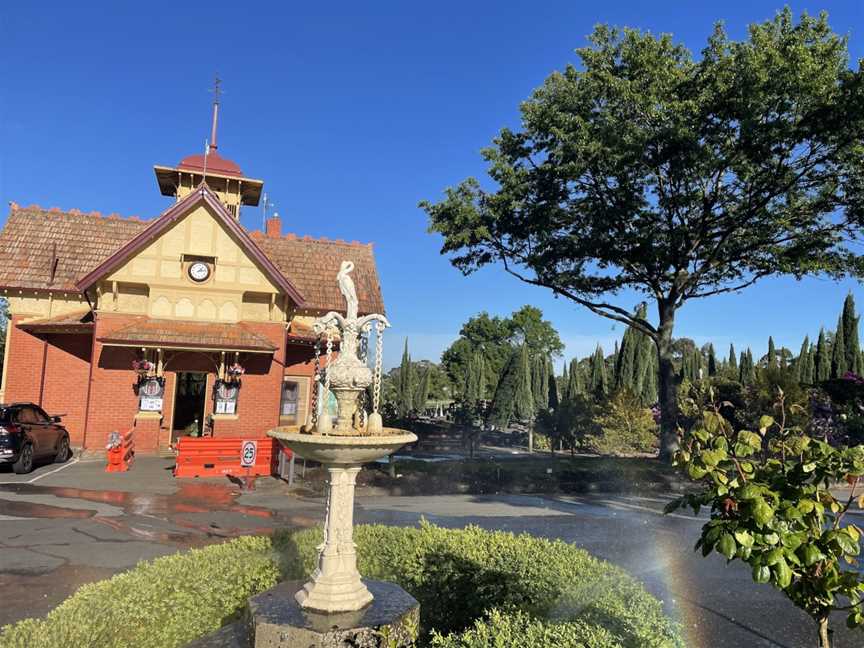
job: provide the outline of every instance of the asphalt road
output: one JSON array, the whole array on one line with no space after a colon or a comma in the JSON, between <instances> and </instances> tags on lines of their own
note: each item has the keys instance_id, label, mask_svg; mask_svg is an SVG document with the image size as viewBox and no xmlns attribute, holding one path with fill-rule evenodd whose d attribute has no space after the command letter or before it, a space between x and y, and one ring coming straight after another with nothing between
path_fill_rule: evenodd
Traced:
<instances>
[{"instance_id":1,"label":"asphalt road","mask_svg":"<svg viewBox=\"0 0 864 648\"><path fill-rule=\"evenodd\" d=\"M145 559L247 533L265 532L279 526L311 526L323 518L323 501L288 491L279 480L259 480L257 490L248 493L225 481L172 479L169 459L142 459L127 474L104 474L101 463L77 463L62 468L47 466L26 477L0 471L0 619L0 624L45 613L85 582L101 579ZM422 517L442 526L460 528L468 524L567 540L627 569L663 602L669 614L680 621L690 648L774 647L805 648L816 645L812 622L769 586L753 584L745 565L728 565L716 554L706 559L692 550L701 521L687 515L662 515L663 499L596 495L574 498L449 495L418 497L358 497L356 521L412 526ZM864 632L850 633L838 618L836 648L864 647Z\"/></svg>"}]
</instances>

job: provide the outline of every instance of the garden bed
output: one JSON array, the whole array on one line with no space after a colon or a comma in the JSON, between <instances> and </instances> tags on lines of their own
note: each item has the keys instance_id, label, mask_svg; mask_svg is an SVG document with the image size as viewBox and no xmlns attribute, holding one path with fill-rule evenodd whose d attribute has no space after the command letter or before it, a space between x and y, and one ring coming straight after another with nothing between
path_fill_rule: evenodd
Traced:
<instances>
[{"instance_id":1,"label":"garden bed","mask_svg":"<svg viewBox=\"0 0 864 648\"><path fill-rule=\"evenodd\" d=\"M566 543L470 527L464 530L447 530L423 523L420 528L399 528L375 525L356 527L360 571L366 577L397 582L421 602L422 645L444 648L477 648L488 645L533 648L678 648L683 646L676 624L664 616L660 603L621 569L590 556L587 552ZM277 534L274 538L247 537L146 562L129 571L102 582L86 585L42 619L27 619L0 631L0 648L43 648L63 646L82 648L178 648L242 616L248 597L272 586L282 579L306 577L313 568L322 533L318 529Z\"/></svg>"}]
</instances>

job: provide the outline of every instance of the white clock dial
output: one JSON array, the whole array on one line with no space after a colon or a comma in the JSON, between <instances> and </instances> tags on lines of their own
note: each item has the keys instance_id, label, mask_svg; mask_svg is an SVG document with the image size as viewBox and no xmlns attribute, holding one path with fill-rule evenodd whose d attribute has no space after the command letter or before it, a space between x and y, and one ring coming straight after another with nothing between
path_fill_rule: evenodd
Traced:
<instances>
[{"instance_id":1,"label":"white clock dial","mask_svg":"<svg viewBox=\"0 0 864 648\"><path fill-rule=\"evenodd\" d=\"M206 263L200 262L195 262L190 265L188 269L188 273L191 279L198 282L204 281L210 276L210 268Z\"/></svg>"}]
</instances>

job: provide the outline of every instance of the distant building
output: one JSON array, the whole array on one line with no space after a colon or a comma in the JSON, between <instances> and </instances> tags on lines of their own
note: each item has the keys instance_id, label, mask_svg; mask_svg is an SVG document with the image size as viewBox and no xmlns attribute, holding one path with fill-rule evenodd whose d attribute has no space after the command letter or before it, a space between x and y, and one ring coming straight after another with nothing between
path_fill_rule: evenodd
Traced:
<instances>
[{"instance_id":1,"label":"distant building","mask_svg":"<svg viewBox=\"0 0 864 648\"><path fill-rule=\"evenodd\" d=\"M51 414L63 414L74 447L102 448L110 431L135 428L137 451L152 452L169 447L180 434L258 437L276 425L302 424L308 415L314 368L311 320L329 310L345 311L335 278L342 260L352 260L361 313L384 312L372 245L281 234L278 215L266 220L266 232L248 231L238 222L242 205L258 206L264 182L246 177L237 164L217 154L216 125L218 103L214 103L213 131L208 155L189 155L175 167L155 166L160 192L176 201L153 220L13 205L0 237L0 294L8 298L10 314L0 399L5 402L33 401Z\"/></svg>"}]
</instances>

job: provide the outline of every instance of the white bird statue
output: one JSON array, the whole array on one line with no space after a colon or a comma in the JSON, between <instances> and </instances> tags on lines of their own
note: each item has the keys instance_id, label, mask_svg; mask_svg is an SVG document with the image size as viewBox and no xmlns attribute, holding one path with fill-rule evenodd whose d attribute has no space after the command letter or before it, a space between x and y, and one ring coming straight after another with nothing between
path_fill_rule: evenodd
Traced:
<instances>
[{"instance_id":1,"label":"white bird statue","mask_svg":"<svg viewBox=\"0 0 864 648\"><path fill-rule=\"evenodd\" d=\"M353 262L344 260L341 264L340 269L337 275L337 279L340 291L347 302L347 308L346 319L351 320L356 319L358 315L358 300L353 280L349 275L355 267Z\"/></svg>"}]
</instances>

